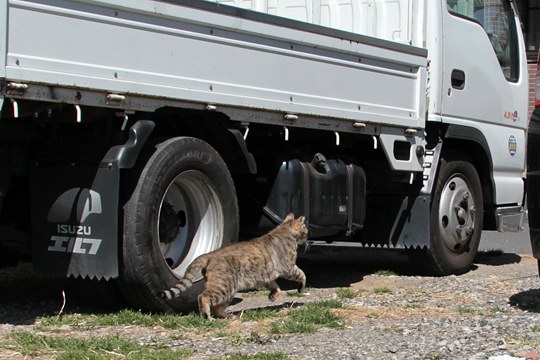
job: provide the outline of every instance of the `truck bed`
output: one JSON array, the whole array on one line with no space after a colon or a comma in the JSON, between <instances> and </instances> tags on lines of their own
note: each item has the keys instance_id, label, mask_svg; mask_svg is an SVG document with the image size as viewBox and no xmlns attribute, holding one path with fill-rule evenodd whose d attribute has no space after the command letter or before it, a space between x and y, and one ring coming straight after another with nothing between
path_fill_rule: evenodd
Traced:
<instances>
[{"instance_id":1,"label":"truck bed","mask_svg":"<svg viewBox=\"0 0 540 360\"><path fill-rule=\"evenodd\" d=\"M284 116L302 126L330 128L335 131L377 131L375 125L420 128L425 126L425 111L427 51L421 48L235 7L204 1L187 1L181 0L151 1L112 0L108 1L7 0L0 11L0 22L7 33L0 47L6 54L0 67L0 76L11 82L27 85L24 94L16 91L3 91L5 96L88 105L116 107L126 110L153 110L170 102L180 101L187 106L217 109L240 121L271 123L282 122ZM78 89L76 97L66 89Z\"/></svg>"}]
</instances>

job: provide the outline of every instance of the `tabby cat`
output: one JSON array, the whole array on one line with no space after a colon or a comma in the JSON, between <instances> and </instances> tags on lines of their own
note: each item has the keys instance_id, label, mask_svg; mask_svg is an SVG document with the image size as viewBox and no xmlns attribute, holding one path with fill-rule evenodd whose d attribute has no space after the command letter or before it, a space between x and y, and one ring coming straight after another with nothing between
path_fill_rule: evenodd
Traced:
<instances>
[{"instance_id":1,"label":"tabby cat","mask_svg":"<svg viewBox=\"0 0 540 360\"><path fill-rule=\"evenodd\" d=\"M292 213L285 218L283 223L261 237L248 241L235 243L209 253L200 256L191 263L182 279L173 287L160 293L161 297L168 300L180 296L185 290L191 286L195 277L202 271L206 284L206 288L198 298L199 312L209 320L212 312L216 317L227 317L225 310L232 300L236 292L266 286L270 291L269 300L274 301L279 295L281 290L275 280L280 277L297 282L299 292L304 291L306 279L304 272L295 265L298 245L306 242L308 234L304 216L295 219Z\"/></svg>"}]
</instances>

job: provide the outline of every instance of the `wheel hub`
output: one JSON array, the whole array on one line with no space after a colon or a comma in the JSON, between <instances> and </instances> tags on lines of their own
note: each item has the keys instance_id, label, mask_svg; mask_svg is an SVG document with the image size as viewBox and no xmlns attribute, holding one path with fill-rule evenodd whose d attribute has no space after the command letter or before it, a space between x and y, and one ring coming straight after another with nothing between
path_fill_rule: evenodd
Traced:
<instances>
[{"instance_id":1,"label":"wheel hub","mask_svg":"<svg viewBox=\"0 0 540 360\"><path fill-rule=\"evenodd\" d=\"M476 212L474 199L471 195L469 184L462 178L457 175L448 180L443 189L439 206L439 227L442 233L445 245L451 252L459 252L468 245L474 230Z\"/></svg>"},{"instance_id":2,"label":"wheel hub","mask_svg":"<svg viewBox=\"0 0 540 360\"><path fill-rule=\"evenodd\" d=\"M158 224L159 244L162 256L175 275L179 277L183 276L187 267L194 259L203 254L217 249L222 245L223 215L221 204L210 180L205 175L198 171L191 170L179 174L171 183L164 194L159 211L159 220Z\"/></svg>"}]
</instances>

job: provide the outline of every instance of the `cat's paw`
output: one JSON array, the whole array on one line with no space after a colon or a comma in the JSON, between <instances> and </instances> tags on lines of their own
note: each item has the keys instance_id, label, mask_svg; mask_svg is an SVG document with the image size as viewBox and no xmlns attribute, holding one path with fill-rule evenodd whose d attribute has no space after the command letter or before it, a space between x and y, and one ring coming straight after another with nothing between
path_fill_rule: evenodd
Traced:
<instances>
[{"instance_id":1,"label":"cat's paw","mask_svg":"<svg viewBox=\"0 0 540 360\"><path fill-rule=\"evenodd\" d=\"M236 316L230 313L223 313L221 314L214 314L215 317L219 319L222 319L231 320L236 318Z\"/></svg>"},{"instance_id":2,"label":"cat's paw","mask_svg":"<svg viewBox=\"0 0 540 360\"><path fill-rule=\"evenodd\" d=\"M273 302L280 296L281 292L280 290L275 290L277 291L273 291L269 294L268 299L272 302Z\"/></svg>"},{"instance_id":3,"label":"cat's paw","mask_svg":"<svg viewBox=\"0 0 540 360\"><path fill-rule=\"evenodd\" d=\"M297 289L298 291L299 296L309 296L310 294L310 293L305 291L306 289L305 284L300 284Z\"/></svg>"}]
</instances>

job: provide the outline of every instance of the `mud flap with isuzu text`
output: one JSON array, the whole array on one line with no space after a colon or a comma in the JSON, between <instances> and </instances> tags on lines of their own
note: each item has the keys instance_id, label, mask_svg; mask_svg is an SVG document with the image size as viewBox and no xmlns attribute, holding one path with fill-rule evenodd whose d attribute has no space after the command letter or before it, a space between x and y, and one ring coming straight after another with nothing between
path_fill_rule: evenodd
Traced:
<instances>
[{"instance_id":1,"label":"mud flap with isuzu text","mask_svg":"<svg viewBox=\"0 0 540 360\"><path fill-rule=\"evenodd\" d=\"M118 213L120 170L133 167L139 153L155 126L151 121L139 120L130 128L128 141L123 145L114 146L109 150L97 167L57 167L35 166L32 172L31 189L31 199L32 237L34 265L38 271L57 275L106 279L118 277Z\"/></svg>"}]
</instances>

